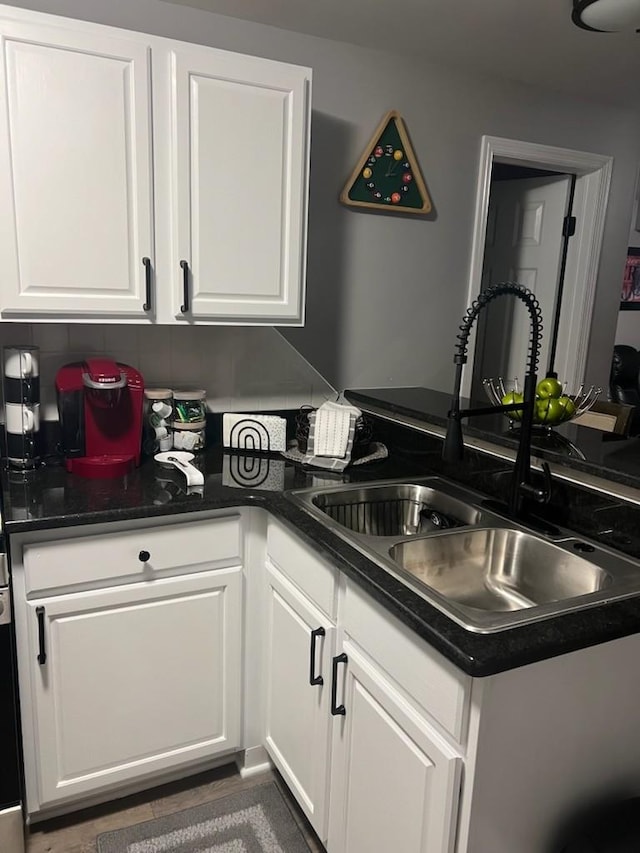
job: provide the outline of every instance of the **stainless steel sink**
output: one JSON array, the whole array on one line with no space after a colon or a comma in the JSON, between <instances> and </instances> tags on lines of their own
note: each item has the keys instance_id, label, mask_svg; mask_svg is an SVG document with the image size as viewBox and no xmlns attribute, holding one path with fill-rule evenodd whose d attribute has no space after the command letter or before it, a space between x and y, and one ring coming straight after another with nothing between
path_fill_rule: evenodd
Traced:
<instances>
[{"instance_id":1,"label":"stainless steel sink","mask_svg":"<svg viewBox=\"0 0 640 853\"><path fill-rule=\"evenodd\" d=\"M483 496L438 477L292 491L288 496L373 561L468 630L491 633L608 601L640 594L640 563L564 530L552 537L541 535L483 506ZM445 524L435 523L433 512L447 520Z\"/></svg>"},{"instance_id":2,"label":"stainless steel sink","mask_svg":"<svg viewBox=\"0 0 640 853\"><path fill-rule=\"evenodd\" d=\"M365 485L355 488L324 491L312 497L312 503L336 523L353 532L370 536L408 536L461 525L474 525L480 522L483 513L477 508L429 485L412 483L393 483L391 484Z\"/></svg>"},{"instance_id":3,"label":"stainless steel sink","mask_svg":"<svg viewBox=\"0 0 640 853\"><path fill-rule=\"evenodd\" d=\"M613 577L609 572L561 546L521 530L504 528L477 528L472 530L452 531L446 535L403 542L393 546L389 552L390 559L416 580L432 589L462 613L478 622L495 620L492 614L514 611L562 602L608 589L613 583Z\"/></svg>"}]
</instances>

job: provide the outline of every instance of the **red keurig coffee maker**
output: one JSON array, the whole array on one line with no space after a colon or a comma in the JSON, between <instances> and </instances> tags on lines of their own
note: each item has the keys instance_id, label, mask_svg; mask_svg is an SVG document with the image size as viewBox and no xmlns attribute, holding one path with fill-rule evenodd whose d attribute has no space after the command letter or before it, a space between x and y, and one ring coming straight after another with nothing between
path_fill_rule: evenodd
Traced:
<instances>
[{"instance_id":1,"label":"red keurig coffee maker","mask_svg":"<svg viewBox=\"0 0 640 853\"><path fill-rule=\"evenodd\" d=\"M142 375L131 366L106 359L87 359L86 361L68 364L59 369L55 379L61 434L61 446L67 470L90 479L121 477L140 463L144 386Z\"/></svg>"}]
</instances>

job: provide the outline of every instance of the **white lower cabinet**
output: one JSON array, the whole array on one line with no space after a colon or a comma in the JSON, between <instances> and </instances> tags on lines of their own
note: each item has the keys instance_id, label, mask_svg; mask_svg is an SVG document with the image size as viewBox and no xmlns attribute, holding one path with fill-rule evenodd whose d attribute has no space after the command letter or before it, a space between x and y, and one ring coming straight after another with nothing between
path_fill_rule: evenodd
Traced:
<instances>
[{"instance_id":1,"label":"white lower cabinet","mask_svg":"<svg viewBox=\"0 0 640 853\"><path fill-rule=\"evenodd\" d=\"M23 562L14 566L19 667L28 812L32 815L179 768L201 764L222 753L232 753L241 747L242 616L243 584L239 519L235 518L170 526L34 544L23 549ZM82 584L56 588L56 576L72 577L60 556L82 550L82 538L97 556L85 566L85 586L93 581L101 588L82 588ZM49 557L50 576L48 593L30 592L24 578L44 579L43 554ZM183 536L186 565L168 568L159 548L178 551ZM111 554L121 555L112 572L121 572L128 582L106 580ZM206 528L210 533L198 558L193 543L203 539ZM130 540L134 536L149 549L140 553ZM133 551L126 576L126 551ZM217 553L216 534L222 533Z\"/></svg>"},{"instance_id":2,"label":"white lower cabinet","mask_svg":"<svg viewBox=\"0 0 640 853\"><path fill-rule=\"evenodd\" d=\"M336 695L340 693L339 684L343 680L342 697L331 710L336 713L331 770L331 814L328 848L332 853L389 853L449 853L453 848L462 758L389 683L380 671L346 639L340 656L336 657L337 678ZM344 667L344 680L337 674Z\"/></svg>"},{"instance_id":3,"label":"white lower cabinet","mask_svg":"<svg viewBox=\"0 0 640 853\"><path fill-rule=\"evenodd\" d=\"M256 508L215 512L195 520L158 519L154 524L130 522L9 537L18 655L27 812L34 821L234 758L244 749L263 757L265 748L329 853L532 853L559 849L558 832L572 815L612 791L640 791L640 742L637 732L640 680L632 677L640 651L640 633L483 678L471 678L441 655L290 529Z\"/></svg>"},{"instance_id":4,"label":"white lower cabinet","mask_svg":"<svg viewBox=\"0 0 640 853\"><path fill-rule=\"evenodd\" d=\"M335 627L329 619L301 593L272 565L267 565L267 632L265 642L266 660L265 745L274 763L295 795L305 814L320 838L326 838L330 731L330 703L331 664L335 642Z\"/></svg>"},{"instance_id":5,"label":"white lower cabinet","mask_svg":"<svg viewBox=\"0 0 640 853\"><path fill-rule=\"evenodd\" d=\"M265 747L330 853L451 853L454 844L462 757L449 731L462 732L467 681L435 653L429 660L418 642L386 625L365 597L342 584L338 595L338 574L277 523L268 522L266 583L268 599L267 638L265 645ZM417 694L425 681L434 695L434 722L407 689L414 686L402 671L405 662L423 664L414 675ZM394 673L386 672L387 654L399 662ZM372 656L379 641L388 651L380 650L381 665ZM351 624L358 641L347 633ZM332 593L327 584L330 577L335 588ZM335 637L343 637L334 652ZM441 718L445 732L439 732Z\"/></svg>"},{"instance_id":6,"label":"white lower cabinet","mask_svg":"<svg viewBox=\"0 0 640 853\"><path fill-rule=\"evenodd\" d=\"M37 662L43 648L46 656L34 667L32 681L37 719L38 785L42 804L91 792L100 783L119 783L184 762L200 759L239 747L239 709L240 598L241 570L237 568L163 580L152 584L74 594L29 603L31 658ZM224 633L227 624L237 627L232 633Z\"/></svg>"}]
</instances>

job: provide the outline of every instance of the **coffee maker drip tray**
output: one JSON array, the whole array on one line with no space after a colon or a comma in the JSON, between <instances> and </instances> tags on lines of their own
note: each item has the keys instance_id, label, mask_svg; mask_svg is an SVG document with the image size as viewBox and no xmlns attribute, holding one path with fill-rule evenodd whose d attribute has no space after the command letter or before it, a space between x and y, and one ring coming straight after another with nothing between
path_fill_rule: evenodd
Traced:
<instances>
[{"instance_id":1,"label":"coffee maker drip tray","mask_svg":"<svg viewBox=\"0 0 640 853\"><path fill-rule=\"evenodd\" d=\"M91 479L111 479L123 476L135 469L137 462L134 456L101 455L103 456L87 456L65 460L66 471Z\"/></svg>"}]
</instances>

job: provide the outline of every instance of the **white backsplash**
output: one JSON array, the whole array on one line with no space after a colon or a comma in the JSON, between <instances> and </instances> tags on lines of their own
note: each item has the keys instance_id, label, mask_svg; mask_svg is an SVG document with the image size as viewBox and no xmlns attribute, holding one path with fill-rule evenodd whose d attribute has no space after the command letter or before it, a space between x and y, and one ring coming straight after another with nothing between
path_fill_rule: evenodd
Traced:
<instances>
[{"instance_id":1,"label":"white backsplash","mask_svg":"<svg viewBox=\"0 0 640 853\"><path fill-rule=\"evenodd\" d=\"M49 323L45 324L0 323L0 344L33 344L40 347L41 400L41 416L48 420L58 419L54 382L57 369L65 363L98 356L107 357L134 366L142 372L146 387L205 389L210 412L238 411L270 411L280 409L298 409L302 404L320 405L324 400L335 398L336 392L310 364L272 327L199 326L195 327Z\"/></svg>"}]
</instances>

